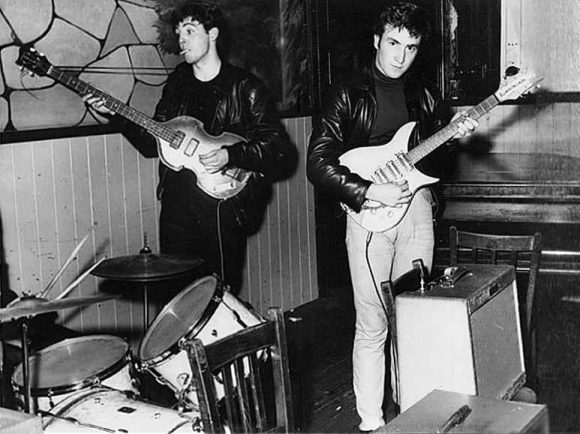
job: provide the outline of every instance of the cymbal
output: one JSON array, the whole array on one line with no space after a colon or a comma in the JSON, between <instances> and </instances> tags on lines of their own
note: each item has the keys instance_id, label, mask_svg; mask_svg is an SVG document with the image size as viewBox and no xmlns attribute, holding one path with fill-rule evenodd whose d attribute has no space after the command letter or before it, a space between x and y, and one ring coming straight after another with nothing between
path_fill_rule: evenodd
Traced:
<instances>
[{"instance_id":1,"label":"cymbal","mask_svg":"<svg viewBox=\"0 0 580 434\"><path fill-rule=\"evenodd\" d=\"M185 259L163 254L159 255L153 254L149 248L145 246L138 255L131 255L108 259L100 264L90 273L100 277L124 281L151 281L167 279L181 275L194 270L204 262L201 258Z\"/></svg>"},{"instance_id":2,"label":"cymbal","mask_svg":"<svg viewBox=\"0 0 580 434\"><path fill-rule=\"evenodd\" d=\"M32 296L14 300L9 307L0 309L0 323L5 322L23 317L35 316L40 314L97 303L119 297L119 295L108 295L104 296L86 296L67 299L50 301L42 298L37 298Z\"/></svg>"}]
</instances>

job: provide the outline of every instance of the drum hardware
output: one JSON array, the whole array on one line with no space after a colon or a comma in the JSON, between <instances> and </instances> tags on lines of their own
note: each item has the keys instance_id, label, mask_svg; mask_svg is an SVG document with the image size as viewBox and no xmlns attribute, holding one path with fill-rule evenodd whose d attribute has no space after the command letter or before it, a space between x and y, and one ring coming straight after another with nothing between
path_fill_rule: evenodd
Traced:
<instances>
[{"instance_id":1,"label":"drum hardware","mask_svg":"<svg viewBox=\"0 0 580 434\"><path fill-rule=\"evenodd\" d=\"M47 416L64 421L69 422L78 426L95 429L107 432L114 433L118 431L111 429L89 423L79 421L78 419L72 417L68 417L57 415L49 411L43 410L39 410L38 414L45 417Z\"/></svg>"},{"instance_id":2,"label":"drum hardware","mask_svg":"<svg viewBox=\"0 0 580 434\"><path fill-rule=\"evenodd\" d=\"M113 258L106 260L92 271L93 275L104 278L121 281L139 282L143 282L143 299L144 331L149 327L148 288L147 283L175 278L183 276L197 269L203 262L202 258L188 259L183 259L168 255L155 255L147 244L147 239L145 235L144 245L138 255L132 255Z\"/></svg>"},{"instance_id":3,"label":"drum hardware","mask_svg":"<svg viewBox=\"0 0 580 434\"><path fill-rule=\"evenodd\" d=\"M249 309L239 300L226 290L226 285L215 275L200 278L186 287L171 300L156 317L146 333L140 345L138 355L143 369L150 373L158 383L172 390L176 399L188 409L197 410L198 404L195 389L191 380L193 376L187 353L182 346L191 339L198 338L206 345L223 337L264 321L257 313Z\"/></svg>"},{"instance_id":4,"label":"drum hardware","mask_svg":"<svg viewBox=\"0 0 580 434\"><path fill-rule=\"evenodd\" d=\"M30 413L31 409L30 402L31 397L30 382L30 372L28 342L29 322L31 318L40 314L58 311L64 309L83 306L92 304L120 297L118 295L98 296L87 296L70 299L52 301L29 294L25 294L20 297L12 301L8 307L0 309L0 323L16 320L20 323L21 335L22 357L22 370L24 394L24 408L25 412Z\"/></svg>"},{"instance_id":5,"label":"drum hardware","mask_svg":"<svg viewBox=\"0 0 580 434\"><path fill-rule=\"evenodd\" d=\"M127 392L103 387L98 387L79 391L66 398L49 411L44 412L43 424L45 432L81 432L85 433L101 431L120 433L127 432L189 433L193 431L199 431L200 421L199 413L185 413L149 402L143 399L135 398ZM70 427L70 423L78 424L79 428Z\"/></svg>"},{"instance_id":6,"label":"drum hardware","mask_svg":"<svg viewBox=\"0 0 580 434\"><path fill-rule=\"evenodd\" d=\"M107 335L91 335L65 339L41 350L26 359L27 363L23 363L15 369L12 379L13 390L17 396L24 388L24 395L29 390L28 408L36 410L50 410L68 397L81 390L107 387L113 390L123 390L134 395L138 395L138 390L135 386L132 371L132 359L129 345L119 337ZM23 373L26 368L30 373L25 381ZM32 370L26 366L33 366Z\"/></svg>"}]
</instances>

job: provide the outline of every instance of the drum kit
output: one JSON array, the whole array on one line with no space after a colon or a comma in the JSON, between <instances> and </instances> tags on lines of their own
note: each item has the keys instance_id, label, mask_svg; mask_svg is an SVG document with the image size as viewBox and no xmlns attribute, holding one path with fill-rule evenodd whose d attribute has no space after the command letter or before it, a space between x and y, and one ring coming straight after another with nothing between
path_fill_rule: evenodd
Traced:
<instances>
[{"instance_id":1,"label":"drum kit","mask_svg":"<svg viewBox=\"0 0 580 434\"><path fill-rule=\"evenodd\" d=\"M156 316L149 327L147 308L147 285L151 282L181 277L199 268L202 259L182 259L166 255L154 255L146 245L137 255L102 260L90 273L103 278L144 283L145 332L135 356L126 340L116 336L100 334L68 338L29 355L27 334L29 322L35 316L68 308L85 306L120 297L118 295L88 296L52 301L33 296L23 296L0 310L0 322L17 321L22 329L22 363L13 371L12 386L22 411L41 415L45 432L144 432L181 432L202 431L196 394L192 382L192 372L184 345L187 341L197 338L206 344L263 321L262 317L231 294L226 284L213 274L198 278L181 290ZM140 388L142 374L146 374L175 395L174 404L158 403L151 397L144 398ZM219 393L219 380L215 378Z\"/></svg>"}]
</instances>

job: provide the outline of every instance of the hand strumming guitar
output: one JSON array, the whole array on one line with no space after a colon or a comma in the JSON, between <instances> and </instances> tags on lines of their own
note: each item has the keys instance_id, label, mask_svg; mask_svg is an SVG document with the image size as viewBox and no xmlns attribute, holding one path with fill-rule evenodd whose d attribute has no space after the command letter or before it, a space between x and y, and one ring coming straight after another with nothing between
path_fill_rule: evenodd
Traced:
<instances>
[{"instance_id":1,"label":"hand strumming guitar","mask_svg":"<svg viewBox=\"0 0 580 434\"><path fill-rule=\"evenodd\" d=\"M394 183L390 182L381 184L373 183L366 192L366 199L368 199L379 202L387 206L395 207L399 207L410 202L412 195L406 180L400 183Z\"/></svg>"}]
</instances>

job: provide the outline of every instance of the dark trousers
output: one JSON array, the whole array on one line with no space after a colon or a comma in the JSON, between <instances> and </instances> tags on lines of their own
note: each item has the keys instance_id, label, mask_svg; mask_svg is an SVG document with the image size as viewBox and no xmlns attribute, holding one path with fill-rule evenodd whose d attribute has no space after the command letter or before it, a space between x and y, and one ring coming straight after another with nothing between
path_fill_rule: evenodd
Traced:
<instances>
[{"instance_id":1,"label":"dark trousers","mask_svg":"<svg viewBox=\"0 0 580 434\"><path fill-rule=\"evenodd\" d=\"M194 201L190 200L186 201L164 196L162 203L162 207L160 219L160 243L161 253L186 258L201 257L204 261L203 269L207 273L215 273L230 287L233 294L238 294L242 284L247 239L245 231L240 227L230 200L221 201L207 197Z\"/></svg>"}]
</instances>

